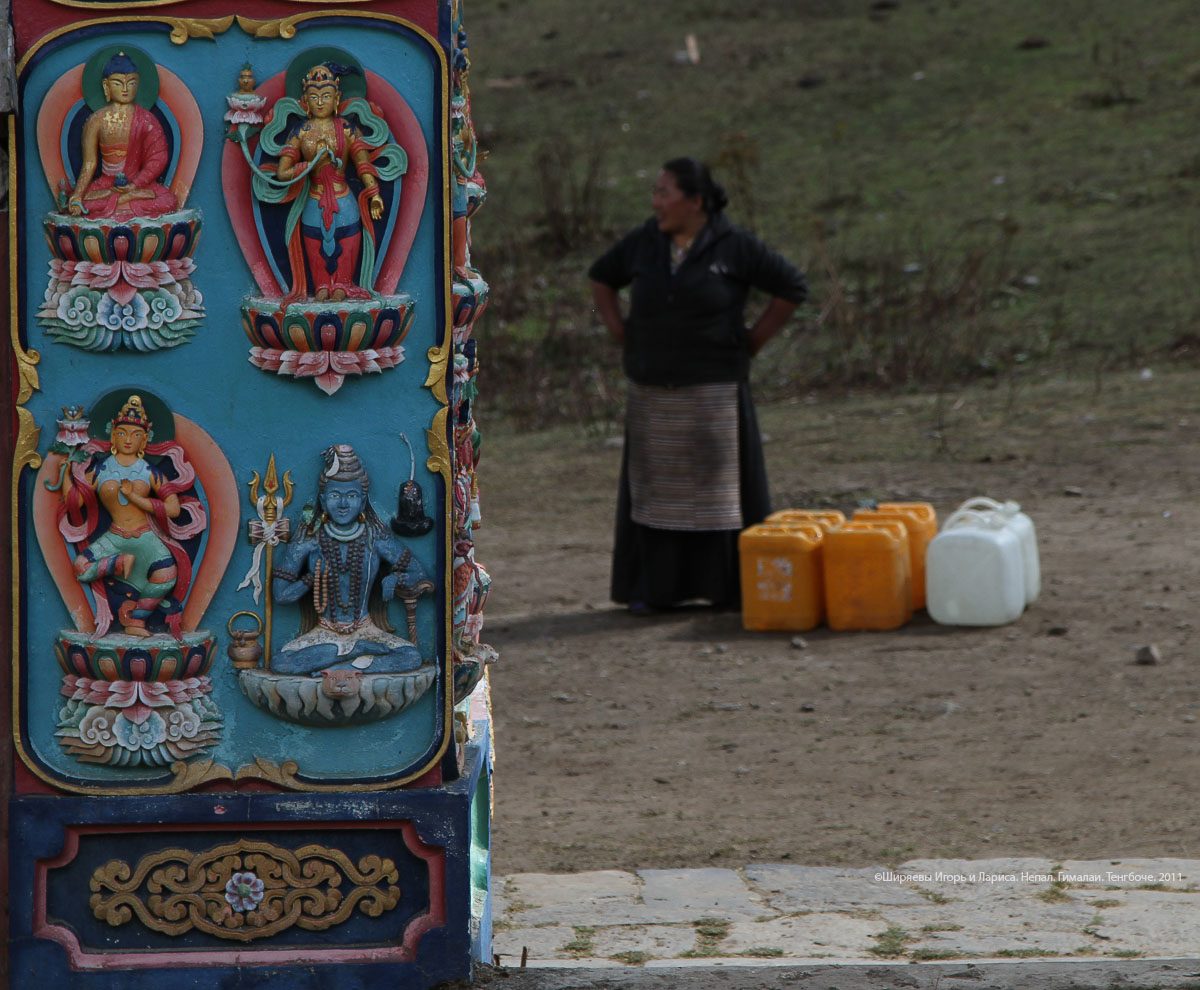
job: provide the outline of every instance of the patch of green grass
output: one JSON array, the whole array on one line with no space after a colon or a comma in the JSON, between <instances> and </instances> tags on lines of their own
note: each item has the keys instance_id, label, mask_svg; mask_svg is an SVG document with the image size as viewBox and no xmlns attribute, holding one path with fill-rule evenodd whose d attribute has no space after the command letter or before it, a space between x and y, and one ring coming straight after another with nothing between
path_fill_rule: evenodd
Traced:
<instances>
[{"instance_id":1,"label":"patch of green grass","mask_svg":"<svg viewBox=\"0 0 1200 990\"><path fill-rule=\"evenodd\" d=\"M1143 955L1142 951L1131 949L1119 949L1111 952L1110 955L1116 958L1137 958Z\"/></svg>"},{"instance_id":2,"label":"patch of green grass","mask_svg":"<svg viewBox=\"0 0 1200 990\"><path fill-rule=\"evenodd\" d=\"M613 955L607 958L632 966L640 966L653 958L652 954L642 951L632 950Z\"/></svg>"},{"instance_id":3,"label":"patch of green grass","mask_svg":"<svg viewBox=\"0 0 1200 990\"><path fill-rule=\"evenodd\" d=\"M688 10L687 27L702 45L699 67L674 63L682 28L672 6L608 0L603 6L522 0L519 17L502 1L470 8L473 113L492 196L473 222L473 262L493 288L477 334L488 342L490 400L532 423L542 410L555 417L610 419L620 402L619 358L591 310L585 267L611 239L649 215L649 190L661 161L684 152L708 159L731 194L730 215L809 271L813 301L756 364L755 384L763 398L825 386L912 387L982 377L1016 382L1032 367L1103 369L1171 359L1173 343L1195 333L1200 314L1198 222L1190 211L1200 179L1192 133L1181 125L1196 103L1191 0L1156 0L1152 14L1124 1L901 4L870 23L864 3L709 0ZM1042 48L1018 48L1021 37L1043 37ZM1165 287L1148 295L1127 291L1130 284Z\"/></svg>"},{"instance_id":4,"label":"patch of green grass","mask_svg":"<svg viewBox=\"0 0 1200 990\"><path fill-rule=\"evenodd\" d=\"M1178 893L1186 894L1191 893L1196 893L1200 888L1193 884L1186 887L1173 886L1163 883L1153 883L1149 884L1140 885L1134 889L1163 892Z\"/></svg>"},{"instance_id":5,"label":"patch of green grass","mask_svg":"<svg viewBox=\"0 0 1200 990\"><path fill-rule=\"evenodd\" d=\"M1122 902L1114 899L1099 899L1088 902L1090 906L1101 910L1120 906Z\"/></svg>"},{"instance_id":6,"label":"patch of green grass","mask_svg":"<svg viewBox=\"0 0 1200 990\"><path fill-rule=\"evenodd\" d=\"M695 958L702 958L723 955L718 946L719 942L728 936L731 924L725 919L713 918L701 918L692 923L697 935L697 943L695 948L682 953L682 957Z\"/></svg>"},{"instance_id":7,"label":"patch of green grass","mask_svg":"<svg viewBox=\"0 0 1200 990\"><path fill-rule=\"evenodd\" d=\"M718 950L715 945L703 943L692 949L686 950L680 953L680 958L710 958L722 956L724 954Z\"/></svg>"},{"instance_id":8,"label":"patch of green grass","mask_svg":"<svg viewBox=\"0 0 1200 990\"><path fill-rule=\"evenodd\" d=\"M1072 899L1066 892L1066 884L1061 881L1055 881L1045 890L1039 892L1033 896L1047 903L1060 903L1068 901Z\"/></svg>"},{"instance_id":9,"label":"patch of green grass","mask_svg":"<svg viewBox=\"0 0 1200 990\"><path fill-rule=\"evenodd\" d=\"M1035 948L1010 949L998 950L992 954L998 957L1011 958L1029 958L1056 957L1062 954L1056 951Z\"/></svg>"},{"instance_id":10,"label":"patch of green grass","mask_svg":"<svg viewBox=\"0 0 1200 990\"><path fill-rule=\"evenodd\" d=\"M740 956L760 958L773 958L782 957L784 954L783 950L777 947L756 946L745 950L739 953Z\"/></svg>"},{"instance_id":11,"label":"patch of green grass","mask_svg":"<svg viewBox=\"0 0 1200 990\"><path fill-rule=\"evenodd\" d=\"M912 949L908 954L908 958L917 961L930 961L954 959L963 957L963 953L952 950L924 948Z\"/></svg>"},{"instance_id":12,"label":"patch of green grass","mask_svg":"<svg viewBox=\"0 0 1200 990\"><path fill-rule=\"evenodd\" d=\"M883 932L869 936L876 941L876 945L868 948L867 952L884 957L896 957L904 954L906 944L914 940L912 936L900 926L891 925Z\"/></svg>"},{"instance_id":13,"label":"patch of green grass","mask_svg":"<svg viewBox=\"0 0 1200 990\"><path fill-rule=\"evenodd\" d=\"M576 957L589 956L593 950L593 938L595 931L594 927L584 926L574 926L575 937L561 946L559 950Z\"/></svg>"},{"instance_id":14,"label":"patch of green grass","mask_svg":"<svg viewBox=\"0 0 1200 990\"><path fill-rule=\"evenodd\" d=\"M914 888L921 896L932 903L939 904L948 904L953 899L942 893L918 886Z\"/></svg>"},{"instance_id":15,"label":"patch of green grass","mask_svg":"<svg viewBox=\"0 0 1200 990\"><path fill-rule=\"evenodd\" d=\"M963 926L959 924L946 922L948 923L936 923L924 925L921 929L922 932L953 932L963 930Z\"/></svg>"},{"instance_id":16,"label":"patch of green grass","mask_svg":"<svg viewBox=\"0 0 1200 990\"><path fill-rule=\"evenodd\" d=\"M699 936L719 940L729 936L730 923L726 919L704 918L696 921L693 926Z\"/></svg>"}]
</instances>

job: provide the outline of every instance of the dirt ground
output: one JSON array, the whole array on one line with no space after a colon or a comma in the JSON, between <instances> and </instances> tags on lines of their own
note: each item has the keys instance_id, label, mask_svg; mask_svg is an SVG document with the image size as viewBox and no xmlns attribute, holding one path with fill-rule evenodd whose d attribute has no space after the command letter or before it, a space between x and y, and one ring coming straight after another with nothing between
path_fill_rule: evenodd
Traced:
<instances>
[{"instance_id":1,"label":"dirt ground","mask_svg":"<svg viewBox=\"0 0 1200 990\"><path fill-rule=\"evenodd\" d=\"M943 519L965 498L981 494L1018 500L1037 525L1043 573L1042 597L1012 626L976 629L939 626L923 614L894 632L773 634L744 632L737 614L688 609L647 619L633 617L608 602L608 566L620 447L609 432L565 430L519 435L486 417L486 381L479 409L484 438L481 478L484 518L476 553L495 579L483 637L502 653L491 672L497 753L494 860L496 872L735 866L756 862L865 866L922 858L1200 856L1200 680L1196 673L1200 459L1200 373L1145 370L1076 381L1005 382L942 395L805 401L760 408L775 507L853 507L868 498L930 501ZM1135 650L1153 643L1162 657L1156 665L1135 664Z\"/></svg>"}]
</instances>

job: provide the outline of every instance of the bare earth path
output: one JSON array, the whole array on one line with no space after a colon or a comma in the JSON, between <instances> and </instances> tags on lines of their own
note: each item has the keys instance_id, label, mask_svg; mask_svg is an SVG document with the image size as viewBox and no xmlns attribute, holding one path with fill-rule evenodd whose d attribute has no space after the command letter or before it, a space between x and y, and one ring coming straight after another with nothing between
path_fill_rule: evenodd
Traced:
<instances>
[{"instance_id":1,"label":"bare earth path","mask_svg":"<svg viewBox=\"0 0 1200 990\"><path fill-rule=\"evenodd\" d=\"M984 629L941 628L923 615L894 633L805 633L799 646L789 634L745 633L736 614L686 611L646 620L631 618L607 602L608 558L620 447L575 430L516 436L484 416L483 509L478 555L495 579L484 637L502 653L492 673L497 748L495 864L496 873L728 866L757 862L867 866L919 858L1200 856L1200 696L1194 623L1199 620L1200 373L1178 373L972 388L952 395L807 402L761 409L775 507L834 506L848 513L865 498L929 500L943 517L969 495L1019 500L1039 528L1043 596L1012 626ZM1162 663L1135 665L1138 646L1157 645Z\"/></svg>"}]
</instances>

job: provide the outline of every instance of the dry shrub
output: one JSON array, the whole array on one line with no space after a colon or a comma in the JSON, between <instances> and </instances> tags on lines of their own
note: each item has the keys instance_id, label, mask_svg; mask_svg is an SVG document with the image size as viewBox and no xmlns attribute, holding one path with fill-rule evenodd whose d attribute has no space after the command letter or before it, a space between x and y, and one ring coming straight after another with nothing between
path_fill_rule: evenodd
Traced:
<instances>
[{"instance_id":1,"label":"dry shrub","mask_svg":"<svg viewBox=\"0 0 1200 990\"><path fill-rule=\"evenodd\" d=\"M992 343L989 315L993 306L1019 283L1010 261L1010 246L1020 227L1009 219L999 220L990 238L967 245L951 244L935 249L918 247L907 259L892 246L858 257L835 253L820 226L813 241L818 268L814 295L822 307L817 320L824 349L824 367L815 373L814 384L889 387L943 383L991 371L1004 357Z\"/></svg>"}]
</instances>

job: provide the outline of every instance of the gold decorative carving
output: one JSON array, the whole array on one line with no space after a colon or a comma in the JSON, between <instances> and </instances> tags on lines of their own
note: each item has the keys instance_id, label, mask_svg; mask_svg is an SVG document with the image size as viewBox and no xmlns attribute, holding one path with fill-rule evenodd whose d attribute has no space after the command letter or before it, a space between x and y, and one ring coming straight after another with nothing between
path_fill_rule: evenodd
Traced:
<instances>
[{"instance_id":1,"label":"gold decorative carving","mask_svg":"<svg viewBox=\"0 0 1200 990\"><path fill-rule=\"evenodd\" d=\"M302 779L298 776L300 771L298 763L292 760L287 760L277 765L262 757L255 757L255 763L240 766L234 776L234 781L257 780L286 789L308 792L369 792L389 789L399 786L394 782L384 782L367 785L343 783L318 784ZM408 778L404 782L415 778L428 770L427 766L422 772Z\"/></svg>"},{"instance_id":2,"label":"gold decorative carving","mask_svg":"<svg viewBox=\"0 0 1200 990\"><path fill-rule=\"evenodd\" d=\"M296 24L311 15L299 14L284 18L280 18L271 20L250 18L243 15L236 15L237 24L247 33L260 38L277 38L290 39L296 35Z\"/></svg>"},{"instance_id":3,"label":"gold decorative carving","mask_svg":"<svg viewBox=\"0 0 1200 990\"><path fill-rule=\"evenodd\" d=\"M168 793L181 793L211 782L233 780L233 773L228 767L215 763L214 758L209 760L190 763L181 761L173 763L171 767L173 778L171 782L164 790Z\"/></svg>"},{"instance_id":4,"label":"gold decorative carving","mask_svg":"<svg viewBox=\"0 0 1200 990\"><path fill-rule=\"evenodd\" d=\"M14 454L14 483L22 468L27 466L35 470L41 467L42 458L37 451L40 435L40 428L36 426L33 414L26 408L19 406L16 410L18 421L18 434Z\"/></svg>"},{"instance_id":5,"label":"gold decorative carving","mask_svg":"<svg viewBox=\"0 0 1200 990\"><path fill-rule=\"evenodd\" d=\"M134 866L115 859L94 871L89 885L93 893L89 903L95 917L116 928L135 918L151 930L175 937L194 930L213 936L244 942L275 935L293 927L322 932L346 921L356 908L370 917L379 917L400 902L399 873L393 861L376 855L363 856L356 866L344 852L311 843L292 851L268 842L241 839L197 853L176 847L146 855Z\"/></svg>"},{"instance_id":6,"label":"gold decorative carving","mask_svg":"<svg viewBox=\"0 0 1200 990\"><path fill-rule=\"evenodd\" d=\"M426 462L426 466L431 472L449 475L451 468L450 454L445 431L449 412L448 408L444 407L435 414L432 427L426 430L430 455Z\"/></svg>"},{"instance_id":7,"label":"gold decorative carving","mask_svg":"<svg viewBox=\"0 0 1200 990\"><path fill-rule=\"evenodd\" d=\"M439 346L428 349L427 356L430 362L430 369L424 386L430 388L433 395L441 404L448 404L448 396L446 384L446 374L450 356L450 349L446 346Z\"/></svg>"},{"instance_id":8,"label":"gold decorative carving","mask_svg":"<svg viewBox=\"0 0 1200 990\"><path fill-rule=\"evenodd\" d=\"M213 39L215 35L223 33L231 27L234 21L234 14L221 18L209 18L211 19L166 17L162 19L173 26L169 39L175 44L180 45L193 38L202 38Z\"/></svg>"},{"instance_id":9,"label":"gold decorative carving","mask_svg":"<svg viewBox=\"0 0 1200 990\"><path fill-rule=\"evenodd\" d=\"M289 760L277 765L261 757L255 757L255 763L240 767L237 771L235 779L239 781L250 779L260 780L282 787L305 790L314 788L299 781L296 776L299 768L295 761Z\"/></svg>"}]
</instances>

